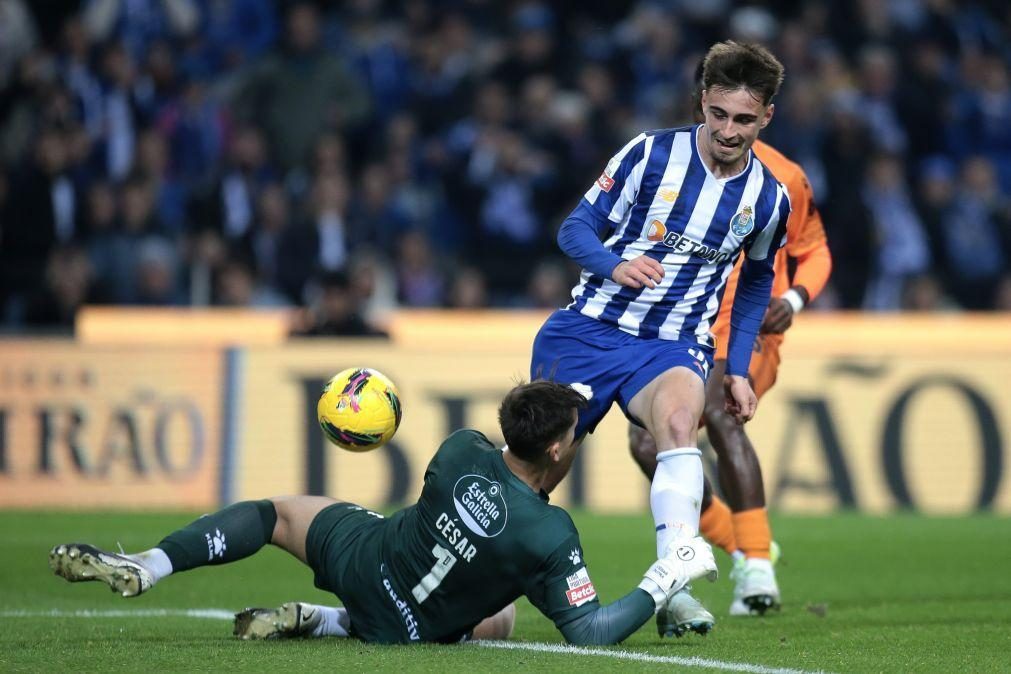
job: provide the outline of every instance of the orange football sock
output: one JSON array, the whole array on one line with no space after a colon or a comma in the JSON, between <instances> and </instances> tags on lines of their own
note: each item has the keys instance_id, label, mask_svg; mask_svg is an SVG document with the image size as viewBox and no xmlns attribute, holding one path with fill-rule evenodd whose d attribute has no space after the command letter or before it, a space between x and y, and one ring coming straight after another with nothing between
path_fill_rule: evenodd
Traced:
<instances>
[{"instance_id":1,"label":"orange football sock","mask_svg":"<svg viewBox=\"0 0 1011 674\"><path fill-rule=\"evenodd\" d=\"M712 544L724 549L727 553L732 555L738 548L735 538L734 526L731 511L725 502L713 496L709 507L700 514L700 533Z\"/></svg>"},{"instance_id":2,"label":"orange football sock","mask_svg":"<svg viewBox=\"0 0 1011 674\"><path fill-rule=\"evenodd\" d=\"M739 546L747 557L770 559L771 532L766 508L756 508L732 514L734 532Z\"/></svg>"}]
</instances>

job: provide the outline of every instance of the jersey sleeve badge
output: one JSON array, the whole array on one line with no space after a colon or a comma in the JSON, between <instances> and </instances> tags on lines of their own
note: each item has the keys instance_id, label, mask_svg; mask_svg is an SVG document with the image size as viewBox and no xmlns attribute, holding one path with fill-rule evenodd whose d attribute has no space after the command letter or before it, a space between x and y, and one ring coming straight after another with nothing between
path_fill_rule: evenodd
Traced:
<instances>
[{"instance_id":1,"label":"jersey sleeve badge","mask_svg":"<svg viewBox=\"0 0 1011 674\"><path fill-rule=\"evenodd\" d=\"M577 607L582 605L596 598L596 592L587 572L586 567L581 567L566 578L567 584L569 589L566 592L566 597L570 606Z\"/></svg>"},{"instance_id":2,"label":"jersey sleeve badge","mask_svg":"<svg viewBox=\"0 0 1011 674\"><path fill-rule=\"evenodd\" d=\"M613 186L615 182L613 178L607 175L606 171L601 173L596 182L598 186L601 190L608 193Z\"/></svg>"},{"instance_id":3,"label":"jersey sleeve badge","mask_svg":"<svg viewBox=\"0 0 1011 674\"><path fill-rule=\"evenodd\" d=\"M730 222L730 226L734 235L742 237L748 235L754 228L754 223L753 210L751 206L745 206L741 211L734 215Z\"/></svg>"},{"instance_id":4,"label":"jersey sleeve badge","mask_svg":"<svg viewBox=\"0 0 1011 674\"><path fill-rule=\"evenodd\" d=\"M609 192L615 182L613 177L619 168L620 166L620 162L613 158L608 163L596 182L599 188L605 192Z\"/></svg>"}]
</instances>

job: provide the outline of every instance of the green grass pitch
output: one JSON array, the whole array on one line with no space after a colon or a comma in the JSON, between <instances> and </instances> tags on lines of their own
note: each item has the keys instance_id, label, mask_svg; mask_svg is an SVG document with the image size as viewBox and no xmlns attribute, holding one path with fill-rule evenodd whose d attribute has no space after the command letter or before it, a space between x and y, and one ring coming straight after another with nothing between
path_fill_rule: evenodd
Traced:
<instances>
[{"instance_id":1,"label":"green grass pitch","mask_svg":"<svg viewBox=\"0 0 1011 674\"><path fill-rule=\"evenodd\" d=\"M85 514L0 512L0 671L195 671L316 671L477 672L528 669L535 671L681 670L677 663L626 659L643 655L703 659L710 665L742 665L838 672L1011 672L1011 520L994 517L930 518L907 515L879 518L851 515L774 518L774 529L785 553L778 570L785 603L782 612L763 618L730 618L725 615L730 598L729 559L718 551L722 575L718 584L696 583L696 593L718 617L716 630L705 638L693 635L677 640L659 640L651 621L617 649L633 654L622 659L598 654L491 649L473 645L449 647L378 647L347 640L240 642L231 637L231 624L223 619L182 617L77 617L72 612L83 610L237 609L298 599L326 602L333 598L314 589L308 569L274 548L234 565L199 570L168 579L142 597L124 601L99 583L69 584L49 572L46 553L54 543L82 541L114 549L118 540L129 551L150 547L166 533L193 518L183 514ZM612 601L632 588L652 559L653 539L649 517L575 515L591 575L603 602ZM522 599L513 641L562 643L554 627Z\"/></svg>"}]
</instances>

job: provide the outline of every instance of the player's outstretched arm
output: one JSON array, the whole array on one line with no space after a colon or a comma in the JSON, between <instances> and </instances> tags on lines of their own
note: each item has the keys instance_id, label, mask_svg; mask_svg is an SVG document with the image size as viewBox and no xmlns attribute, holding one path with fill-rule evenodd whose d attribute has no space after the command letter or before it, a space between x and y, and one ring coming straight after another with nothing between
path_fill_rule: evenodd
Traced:
<instances>
[{"instance_id":1,"label":"player's outstretched arm","mask_svg":"<svg viewBox=\"0 0 1011 674\"><path fill-rule=\"evenodd\" d=\"M557 238L558 245L565 254L590 273L610 279L616 267L622 262L622 258L605 247L602 240L624 217L635 202L645 169L646 161L653 140L640 133L612 157L597 180L584 195L577 206L561 225Z\"/></svg>"},{"instance_id":2,"label":"player's outstretched arm","mask_svg":"<svg viewBox=\"0 0 1011 674\"><path fill-rule=\"evenodd\" d=\"M753 344L761 326L768 307L775 273L774 266L776 253L785 243L786 223L790 213L790 202L784 190L780 187L774 212L765 226L748 245L732 307L727 360L727 375L747 378ZM742 405L745 401L734 397L735 402ZM728 394L728 404L732 400Z\"/></svg>"},{"instance_id":3,"label":"player's outstretched arm","mask_svg":"<svg viewBox=\"0 0 1011 674\"><path fill-rule=\"evenodd\" d=\"M622 262L622 258L604 247L601 238L613 224L605 217L592 208L586 201L582 200L560 226L557 237L557 242L560 248L567 256L589 272L609 278L615 268Z\"/></svg>"},{"instance_id":4,"label":"player's outstretched arm","mask_svg":"<svg viewBox=\"0 0 1011 674\"><path fill-rule=\"evenodd\" d=\"M636 589L611 604L598 607L558 626L567 642L578 645L606 645L619 643L632 634L666 605L668 599L692 580L704 577L715 580L716 566L710 546L699 536L681 547L670 556L657 560L646 572L642 581Z\"/></svg>"},{"instance_id":5,"label":"player's outstretched arm","mask_svg":"<svg viewBox=\"0 0 1011 674\"><path fill-rule=\"evenodd\" d=\"M595 610L558 627L566 641L571 644L584 646L593 645L607 645L619 643L636 631L656 613L654 601L650 595L637 588L625 596L608 605L599 607Z\"/></svg>"},{"instance_id":6,"label":"player's outstretched arm","mask_svg":"<svg viewBox=\"0 0 1011 674\"><path fill-rule=\"evenodd\" d=\"M727 367L724 382L726 411L741 425L753 417L757 409L757 399L748 380L752 346L756 338L768 304L773 280L773 270L770 261L746 259L741 274L741 281L734 299L728 349Z\"/></svg>"},{"instance_id":7,"label":"player's outstretched arm","mask_svg":"<svg viewBox=\"0 0 1011 674\"><path fill-rule=\"evenodd\" d=\"M774 275L771 259L755 260L748 258L743 264L738 287L734 299L731 315L731 326L729 338L727 361L727 375L747 377L753 344L763 320L769 301Z\"/></svg>"},{"instance_id":8,"label":"player's outstretched arm","mask_svg":"<svg viewBox=\"0 0 1011 674\"><path fill-rule=\"evenodd\" d=\"M563 223L558 232L558 243L563 252L589 272L612 280L624 286L636 289L646 286L652 288L661 281L664 275L663 267L659 261L644 255L628 260L624 260L604 247L599 239L613 223L598 213L583 200Z\"/></svg>"}]
</instances>

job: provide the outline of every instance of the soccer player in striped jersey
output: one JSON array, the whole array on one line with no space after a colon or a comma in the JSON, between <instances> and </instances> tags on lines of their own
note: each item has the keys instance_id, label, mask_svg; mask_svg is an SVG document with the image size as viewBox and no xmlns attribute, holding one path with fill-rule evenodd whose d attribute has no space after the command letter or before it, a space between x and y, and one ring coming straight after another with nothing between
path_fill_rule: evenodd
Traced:
<instances>
[{"instance_id":1,"label":"soccer player in striped jersey","mask_svg":"<svg viewBox=\"0 0 1011 674\"><path fill-rule=\"evenodd\" d=\"M770 558L772 538L765 502L764 486L758 457L743 427L724 413L724 392L717 382L726 368L727 342L734 294L740 269L738 264L729 278L713 331L717 341L713 377L707 386L707 401L703 417L710 443L717 454L720 485L729 504L714 496L707 481L700 520L701 532L709 541L725 549L735 560L734 572L735 588L730 615L760 615L781 602L779 588ZM811 187L802 168L759 139L752 148L755 154L787 188L792 208L787 224L786 244L776 256L772 300L754 345L749 374L756 396L760 398L775 382L780 359L779 349L795 315L823 289L831 272L832 262L822 221L815 204ZM634 457L648 477L652 477L656 464L656 447L644 429L630 425L630 448ZM703 66L700 62L695 75L696 85L693 97L697 119L702 120L701 95L703 88ZM791 274L791 261L796 265Z\"/></svg>"},{"instance_id":2,"label":"soccer player in striped jersey","mask_svg":"<svg viewBox=\"0 0 1011 674\"><path fill-rule=\"evenodd\" d=\"M616 400L631 421L644 427L656 441L658 463L651 485L650 498L659 556L697 535L704 477L697 437L715 345L709 328L719 309L723 287L739 255L745 255L733 309L724 384L727 410L740 424L751 418L758 402L747 377L752 347L770 298L776 253L783 243L791 205L785 189L750 149L774 113L772 101L783 79L783 66L762 46L725 42L712 46L704 60L703 124L640 134L618 152L561 227L557 239L562 250L584 268L570 306L551 314L534 341L531 372L572 386L589 400L579 414L576 437L592 431ZM705 634L712 621L687 622L674 628L672 634L689 629ZM686 592L674 596L673 602L692 599ZM559 466L559 478L569 466Z\"/></svg>"}]
</instances>

